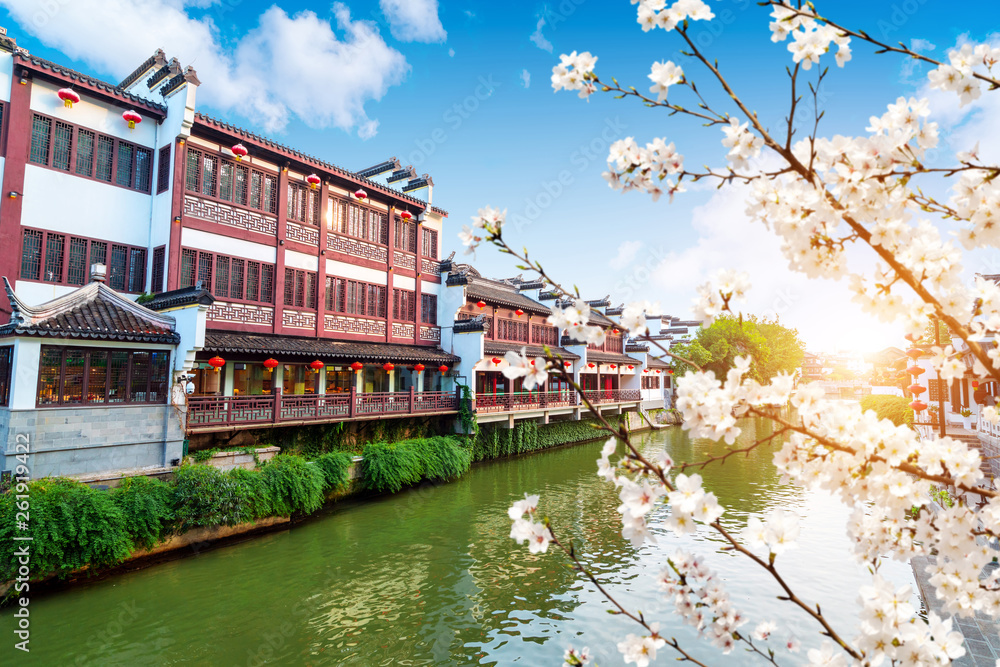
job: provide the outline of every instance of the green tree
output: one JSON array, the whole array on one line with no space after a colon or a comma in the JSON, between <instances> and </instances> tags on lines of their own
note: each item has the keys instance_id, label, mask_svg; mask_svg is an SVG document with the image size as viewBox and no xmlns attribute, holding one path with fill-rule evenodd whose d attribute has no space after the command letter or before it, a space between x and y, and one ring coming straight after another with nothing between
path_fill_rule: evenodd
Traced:
<instances>
[{"instance_id":1,"label":"green tree","mask_svg":"<svg viewBox=\"0 0 1000 667\"><path fill-rule=\"evenodd\" d=\"M805 343L799 337L797 330L785 327L776 321L763 320L759 322L755 320L758 330L765 339L770 350L770 356L767 361L759 363L759 374L766 379L772 378L781 372L792 373L803 365L805 350Z\"/></svg>"},{"instance_id":2,"label":"green tree","mask_svg":"<svg viewBox=\"0 0 1000 667\"><path fill-rule=\"evenodd\" d=\"M716 319L710 327L700 329L695 339L672 347L671 352L694 362L706 370L714 371L717 377L723 378L733 366L736 357L750 355L753 361L749 371L751 377L763 382L768 381L780 372L793 373L803 363L805 346L799 338L797 330L784 327L775 321L759 320L754 316L743 318L726 316ZM687 364L675 360L672 365L676 375L683 375L692 369Z\"/></svg>"},{"instance_id":3,"label":"green tree","mask_svg":"<svg viewBox=\"0 0 1000 667\"><path fill-rule=\"evenodd\" d=\"M688 342L679 343L669 348L672 353L689 360L701 366L708 364L712 359L711 353L703 347L696 338ZM673 359L664 359L670 363L675 376L680 376L694 370L689 364ZM653 349L654 354L658 351Z\"/></svg>"}]
</instances>

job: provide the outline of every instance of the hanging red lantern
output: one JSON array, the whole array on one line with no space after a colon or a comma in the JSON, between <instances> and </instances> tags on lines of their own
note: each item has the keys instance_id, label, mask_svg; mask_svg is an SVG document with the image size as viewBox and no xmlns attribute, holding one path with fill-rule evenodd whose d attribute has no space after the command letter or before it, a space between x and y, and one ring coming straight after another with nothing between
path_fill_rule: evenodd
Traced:
<instances>
[{"instance_id":1,"label":"hanging red lantern","mask_svg":"<svg viewBox=\"0 0 1000 667\"><path fill-rule=\"evenodd\" d=\"M394 365L390 362L386 362L382 367L384 371L389 372L393 370L394 369Z\"/></svg>"},{"instance_id":2,"label":"hanging red lantern","mask_svg":"<svg viewBox=\"0 0 1000 667\"><path fill-rule=\"evenodd\" d=\"M312 369L314 373L318 373L320 369L324 366L323 362L317 359L309 364L310 368Z\"/></svg>"},{"instance_id":3,"label":"hanging red lantern","mask_svg":"<svg viewBox=\"0 0 1000 667\"><path fill-rule=\"evenodd\" d=\"M647 373L650 371L647 369L643 369L642 373Z\"/></svg>"},{"instance_id":4,"label":"hanging red lantern","mask_svg":"<svg viewBox=\"0 0 1000 667\"><path fill-rule=\"evenodd\" d=\"M476 304L476 306L480 309L481 309L485 308L487 304L483 301L478 301Z\"/></svg>"},{"instance_id":5,"label":"hanging red lantern","mask_svg":"<svg viewBox=\"0 0 1000 667\"><path fill-rule=\"evenodd\" d=\"M633 365L629 365L627 366L628 370L634 370L634 366Z\"/></svg>"},{"instance_id":6,"label":"hanging red lantern","mask_svg":"<svg viewBox=\"0 0 1000 667\"><path fill-rule=\"evenodd\" d=\"M306 177L307 184L308 183L311 189L316 189L321 182L321 180L319 176L315 174L311 174Z\"/></svg>"},{"instance_id":7,"label":"hanging red lantern","mask_svg":"<svg viewBox=\"0 0 1000 667\"><path fill-rule=\"evenodd\" d=\"M280 364L276 359L270 358L263 362L263 366L270 372Z\"/></svg>"},{"instance_id":8,"label":"hanging red lantern","mask_svg":"<svg viewBox=\"0 0 1000 667\"><path fill-rule=\"evenodd\" d=\"M973 380L971 383L971 385L973 389L977 389L978 388L980 384L977 380Z\"/></svg>"},{"instance_id":9,"label":"hanging red lantern","mask_svg":"<svg viewBox=\"0 0 1000 667\"><path fill-rule=\"evenodd\" d=\"M565 368L570 368L572 364L570 364L572 363L567 361L563 364Z\"/></svg>"},{"instance_id":10,"label":"hanging red lantern","mask_svg":"<svg viewBox=\"0 0 1000 667\"><path fill-rule=\"evenodd\" d=\"M354 194L355 198L359 200L363 200L367 198L367 194L365 190L364 190L360 188L358 190L354 192Z\"/></svg>"},{"instance_id":11,"label":"hanging red lantern","mask_svg":"<svg viewBox=\"0 0 1000 667\"><path fill-rule=\"evenodd\" d=\"M904 353L912 359L916 360L924 354L920 349L916 348L910 348Z\"/></svg>"},{"instance_id":12,"label":"hanging red lantern","mask_svg":"<svg viewBox=\"0 0 1000 667\"><path fill-rule=\"evenodd\" d=\"M518 309L514 311L516 316L520 317L520 316L524 314L524 311L520 309Z\"/></svg>"},{"instance_id":13,"label":"hanging red lantern","mask_svg":"<svg viewBox=\"0 0 1000 667\"><path fill-rule=\"evenodd\" d=\"M494 365L498 365L500 364L502 360L500 358L494 357L491 360Z\"/></svg>"},{"instance_id":14,"label":"hanging red lantern","mask_svg":"<svg viewBox=\"0 0 1000 667\"><path fill-rule=\"evenodd\" d=\"M405 210L400 213L400 217L405 221L409 221L413 217L411 213L407 210Z\"/></svg>"},{"instance_id":15,"label":"hanging red lantern","mask_svg":"<svg viewBox=\"0 0 1000 667\"><path fill-rule=\"evenodd\" d=\"M908 391L915 396L920 394L927 390L924 386L914 383L907 387Z\"/></svg>"},{"instance_id":16,"label":"hanging red lantern","mask_svg":"<svg viewBox=\"0 0 1000 667\"><path fill-rule=\"evenodd\" d=\"M917 334L907 333L909 334L905 334L904 338L909 341L911 342L915 342L920 339L921 336Z\"/></svg>"},{"instance_id":17,"label":"hanging red lantern","mask_svg":"<svg viewBox=\"0 0 1000 667\"><path fill-rule=\"evenodd\" d=\"M419 363L414 366L414 370L419 373L425 370L425 366Z\"/></svg>"},{"instance_id":18,"label":"hanging red lantern","mask_svg":"<svg viewBox=\"0 0 1000 667\"><path fill-rule=\"evenodd\" d=\"M360 372L363 368L363 364L359 362L356 361L350 365L350 368L357 373L361 373Z\"/></svg>"},{"instance_id":19,"label":"hanging red lantern","mask_svg":"<svg viewBox=\"0 0 1000 667\"><path fill-rule=\"evenodd\" d=\"M656 372L656 374L660 374L662 370L658 369L654 372Z\"/></svg>"},{"instance_id":20,"label":"hanging red lantern","mask_svg":"<svg viewBox=\"0 0 1000 667\"><path fill-rule=\"evenodd\" d=\"M672 375L673 373L674 375L674 370L669 368L668 373Z\"/></svg>"},{"instance_id":21,"label":"hanging red lantern","mask_svg":"<svg viewBox=\"0 0 1000 667\"><path fill-rule=\"evenodd\" d=\"M921 412L927 408L927 404L922 401L918 400L914 400L909 404L912 409L917 413Z\"/></svg>"},{"instance_id":22,"label":"hanging red lantern","mask_svg":"<svg viewBox=\"0 0 1000 667\"><path fill-rule=\"evenodd\" d=\"M248 151L246 147L240 143L235 144L237 145L232 146L231 150L235 157L237 161L241 161L243 157L248 156Z\"/></svg>"},{"instance_id":23,"label":"hanging red lantern","mask_svg":"<svg viewBox=\"0 0 1000 667\"><path fill-rule=\"evenodd\" d=\"M917 376L923 374L925 371L925 369L916 365L914 365L907 368L906 371L909 375Z\"/></svg>"},{"instance_id":24,"label":"hanging red lantern","mask_svg":"<svg viewBox=\"0 0 1000 667\"><path fill-rule=\"evenodd\" d=\"M79 103L81 100L81 96L70 88L64 88L57 91L57 96L64 102L64 106L71 109L75 103Z\"/></svg>"},{"instance_id":25,"label":"hanging red lantern","mask_svg":"<svg viewBox=\"0 0 1000 667\"><path fill-rule=\"evenodd\" d=\"M588 363L588 367L590 368L594 368L595 366L595 364L591 362L592 363Z\"/></svg>"},{"instance_id":26,"label":"hanging red lantern","mask_svg":"<svg viewBox=\"0 0 1000 667\"><path fill-rule=\"evenodd\" d=\"M441 365L438 370L442 374L448 373L449 367L445 365Z\"/></svg>"},{"instance_id":27,"label":"hanging red lantern","mask_svg":"<svg viewBox=\"0 0 1000 667\"><path fill-rule=\"evenodd\" d=\"M122 114L123 119L127 122L129 129L132 130L135 128L136 124L141 123L142 117L138 113L133 110L129 110Z\"/></svg>"},{"instance_id":28,"label":"hanging red lantern","mask_svg":"<svg viewBox=\"0 0 1000 667\"><path fill-rule=\"evenodd\" d=\"M612 369L616 369L618 367L614 364L610 364L610 368Z\"/></svg>"},{"instance_id":29,"label":"hanging red lantern","mask_svg":"<svg viewBox=\"0 0 1000 667\"><path fill-rule=\"evenodd\" d=\"M219 371L226 363L224 359L219 356L214 356L208 361L209 365L213 368L215 372L219 372Z\"/></svg>"}]
</instances>

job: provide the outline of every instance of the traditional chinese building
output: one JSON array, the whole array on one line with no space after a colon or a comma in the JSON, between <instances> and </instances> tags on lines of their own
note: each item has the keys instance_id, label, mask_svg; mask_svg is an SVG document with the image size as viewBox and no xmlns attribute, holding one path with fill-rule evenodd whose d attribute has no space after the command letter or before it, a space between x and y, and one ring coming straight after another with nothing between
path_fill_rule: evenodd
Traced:
<instances>
[{"instance_id":1,"label":"traditional chinese building","mask_svg":"<svg viewBox=\"0 0 1000 667\"><path fill-rule=\"evenodd\" d=\"M27 53L0 33L0 150L2 174L0 273L11 281L10 303L0 303L26 350L43 334L22 332L18 318L33 312L56 312L70 302L100 313L106 300L117 305L143 297L142 317L174 323L169 338L149 344L126 331L103 347L157 356L159 389L128 393L124 403L167 407L173 385L194 393L178 402L185 435L309 423L455 413L457 402L452 370L459 358L441 350L437 300L441 290L439 259L445 211L431 205L433 181L392 159L355 172L202 113L197 109L198 74L158 51L119 83L106 82ZM99 413L118 406L106 377L104 393L87 389L100 386L105 358L88 352L36 353L37 365L18 353L22 343L7 345L7 388L16 373L18 408L45 413L53 424L59 414L127 419L125 412ZM103 342L108 323L98 317L80 316L66 339ZM158 464L169 465L177 456L160 453ZM100 288L91 283L94 267L100 267ZM15 435L8 421L7 453ZM178 441L172 432L162 442Z\"/></svg>"}]
</instances>

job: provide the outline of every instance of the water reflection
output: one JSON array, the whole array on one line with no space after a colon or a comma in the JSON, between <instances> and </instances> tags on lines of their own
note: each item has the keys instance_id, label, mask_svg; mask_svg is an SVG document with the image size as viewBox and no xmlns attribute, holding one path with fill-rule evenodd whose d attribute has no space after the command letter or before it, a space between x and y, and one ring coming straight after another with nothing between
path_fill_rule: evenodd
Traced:
<instances>
[{"instance_id":1,"label":"water reflection","mask_svg":"<svg viewBox=\"0 0 1000 667\"><path fill-rule=\"evenodd\" d=\"M635 550L621 538L615 490L595 476L600 441L478 466L463 479L444 485L432 485L365 502L343 502L323 516L291 530L32 600L32 654L16 656L21 664L181 665L327 665L558 664L566 644L589 645L600 664L622 664L614 644L634 629L624 618L607 615L609 604L574 574L555 553L533 556L510 541L506 507L525 491L542 493L542 508L564 535L572 534L580 553L615 595L662 624L710 665L722 661L721 655L684 628L652 588L651 577L677 547L700 549L726 581L735 603L757 620L774 620L809 644L818 644L813 626L786 603L776 601L777 587L720 547L719 538L704 532L683 538L654 529L658 542ZM777 444L706 467L700 474L727 508L726 525L738 531L749 518L780 504L804 516L803 548L779 562L788 579L807 597L824 601L824 611L842 625L854 623L856 590L865 573L847 557L843 510L830 498L781 485L769 459ZM676 460L725 452L725 445L690 441L682 430L674 428L638 436L645 452L667 448ZM767 423L746 421L744 440L771 434ZM900 583L909 582L909 566L888 562L886 573ZM14 653L8 641L0 649L0 663L8 664ZM725 664L749 664L757 660L736 653ZM130 603L135 613L122 615Z\"/></svg>"}]
</instances>

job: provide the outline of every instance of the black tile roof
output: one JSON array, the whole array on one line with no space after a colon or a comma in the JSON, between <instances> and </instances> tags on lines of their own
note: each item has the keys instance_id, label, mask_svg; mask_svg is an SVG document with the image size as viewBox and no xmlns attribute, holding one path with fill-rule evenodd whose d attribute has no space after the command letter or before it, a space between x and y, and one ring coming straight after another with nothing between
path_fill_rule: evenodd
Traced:
<instances>
[{"instance_id":1,"label":"black tile roof","mask_svg":"<svg viewBox=\"0 0 1000 667\"><path fill-rule=\"evenodd\" d=\"M648 344L644 343L636 342L628 342L625 346L625 352L646 352L650 349Z\"/></svg>"},{"instance_id":2,"label":"black tile roof","mask_svg":"<svg viewBox=\"0 0 1000 667\"><path fill-rule=\"evenodd\" d=\"M488 285L472 279L466 288L467 298L478 299L492 305L499 305L538 314L551 314L550 308L521 294L516 291Z\"/></svg>"},{"instance_id":3,"label":"black tile roof","mask_svg":"<svg viewBox=\"0 0 1000 667\"><path fill-rule=\"evenodd\" d=\"M200 286L195 286L158 293L151 301L142 304L148 309L157 311L194 304L211 305L215 300L209 291Z\"/></svg>"},{"instance_id":4,"label":"black tile roof","mask_svg":"<svg viewBox=\"0 0 1000 667\"><path fill-rule=\"evenodd\" d=\"M40 70L50 72L58 79L62 80L67 78L74 82L127 102L131 105L140 108L145 111L155 111L162 115L166 114L166 106L122 90L116 85L79 72L50 61L29 54L23 51L16 52L15 59L23 61Z\"/></svg>"},{"instance_id":5,"label":"black tile roof","mask_svg":"<svg viewBox=\"0 0 1000 667\"><path fill-rule=\"evenodd\" d=\"M526 345L522 343L500 341L486 340L484 343L484 354L488 356L502 355L509 351L520 352L521 348L525 348L526 355L530 357L544 357L545 353L544 346L538 345ZM582 357L563 348L555 347L549 347L549 350L555 355L567 360L577 360Z\"/></svg>"},{"instance_id":6,"label":"black tile roof","mask_svg":"<svg viewBox=\"0 0 1000 667\"><path fill-rule=\"evenodd\" d=\"M658 357L653 356L649 356L647 359L647 368L667 368L671 367L671 364Z\"/></svg>"},{"instance_id":7,"label":"black tile roof","mask_svg":"<svg viewBox=\"0 0 1000 667\"><path fill-rule=\"evenodd\" d=\"M12 310L10 322L0 327L0 336L18 335L70 339L112 340L135 342L175 344L180 343L180 336L174 330L175 318L154 312L119 294L102 283L93 282L65 295L36 306L27 306L17 296L4 276L4 285Z\"/></svg>"},{"instance_id":8,"label":"black tile roof","mask_svg":"<svg viewBox=\"0 0 1000 667\"><path fill-rule=\"evenodd\" d=\"M484 318L482 315L478 315L471 318L460 320L456 320L453 326L453 331L456 333L461 333L486 332L486 323Z\"/></svg>"},{"instance_id":9,"label":"black tile roof","mask_svg":"<svg viewBox=\"0 0 1000 667\"><path fill-rule=\"evenodd\" d=\"M620 353L596 351L597 350L587 350L587 361L590 362L624 364L631 364L638 367L643 365L641 361Z\"/></svg>"},{"instance_id":10,"label":"black tile roof","mask_svg":"<svg viewBox=\"0 0 1000 667\"><path fill-rule=\"evenodd\" d=\"M451 364L458 362L460 358L436 348L398 344L345 341L240 333L207 329L203 351L210 354L219 353L231 353L280 357L285 356L297 356L348 361L387 361L405 363L427 362Z\"/></svg>"}]
</instances>

